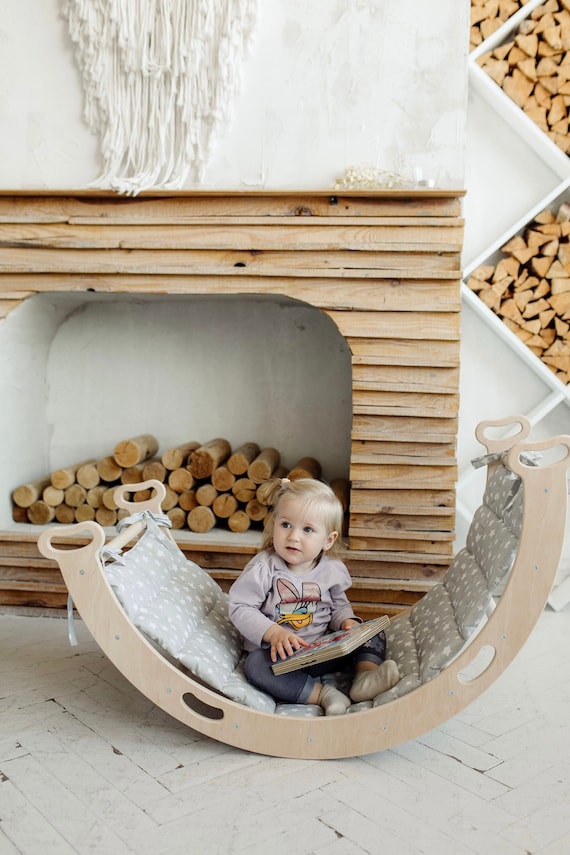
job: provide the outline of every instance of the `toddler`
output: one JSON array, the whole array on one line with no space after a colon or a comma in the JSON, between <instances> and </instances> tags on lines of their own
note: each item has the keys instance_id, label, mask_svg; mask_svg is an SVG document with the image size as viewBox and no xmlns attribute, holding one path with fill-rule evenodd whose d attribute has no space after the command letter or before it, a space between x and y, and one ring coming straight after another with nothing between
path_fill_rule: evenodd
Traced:
<instances>
[{"instance_id":1,"label":"toddler","mask_svg":"<svg viewBox=\"0 0 570 855\"><path fill-rule=\"evenodd\" d=\"M278 700L288 703L319 704L327 715L344 714L352 702L369 700L392 687L400 679L396 663L385 659L385 633L381 632L348 656L276 676L272 672L271 664L308 645L328 632L350 628L361 622L354 614L346 593L351 584L350 574L344 564L334 556L338 551L343 519L341 503L329 486L322 482L307 478L291 481L285 478L267 482L262 486L271 509L266 522L263 550L249 562L231 587L229 597L229 617L245 639L247 654L245 672L249 681ZM318 678L324 674L345 669L348 665L354 669L354 675L349 698L330 684L322 684Z\"/></svg>"}]
</instances>

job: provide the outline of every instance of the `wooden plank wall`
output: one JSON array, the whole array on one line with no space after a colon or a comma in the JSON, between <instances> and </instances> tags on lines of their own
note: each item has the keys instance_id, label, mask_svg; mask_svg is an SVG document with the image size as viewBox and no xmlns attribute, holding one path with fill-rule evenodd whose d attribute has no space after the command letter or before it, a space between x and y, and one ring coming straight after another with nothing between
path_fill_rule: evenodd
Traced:
<instances>
[{"instance_id":1,"label":"wooden plank wall","mask_svg":"<svg viewBox=\"0 0 570 855\"><path fill-rule=\"evenodd\" d=\"M348 564L354 579L352 596L364 617L383 610L392 613L413 601L441 577L450 562L454 535L459 366L461 251L463 235L460 191L368 191L333 197L329 192L178 193L146 195L132 199L98 192L79 194L0 193L0 318L37 293L94 291L127 294L284 294L317 307L332 319L349 344L353 365L353 421L350 475L351 491ZM63 591L56 571L34 553L33 537L19 537L12 531L0 534L0 602L61 606ZM249 549L210 550L199 544L183 548L227 585L249 557Z\"/></svg>"}]
</instances>

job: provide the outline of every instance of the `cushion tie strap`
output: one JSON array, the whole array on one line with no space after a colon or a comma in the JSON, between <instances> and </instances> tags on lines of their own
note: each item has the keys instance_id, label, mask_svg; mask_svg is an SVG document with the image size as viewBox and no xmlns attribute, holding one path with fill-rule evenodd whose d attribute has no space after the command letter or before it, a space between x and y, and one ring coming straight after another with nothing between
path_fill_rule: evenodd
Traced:
<instances>
[{"instance_id":1,"label":"cushion tie strap","mask_svg":"<svg viewBox=\"0 0 570 855\"><path fill-rule=\"evenodd\" d=\"M73 601L71 596L69 593L67 600L67 612L68 632L68 636L69 642L71 646L77 646L78 644L74 623L74 612Z\"/></svg>"}]
</instances>

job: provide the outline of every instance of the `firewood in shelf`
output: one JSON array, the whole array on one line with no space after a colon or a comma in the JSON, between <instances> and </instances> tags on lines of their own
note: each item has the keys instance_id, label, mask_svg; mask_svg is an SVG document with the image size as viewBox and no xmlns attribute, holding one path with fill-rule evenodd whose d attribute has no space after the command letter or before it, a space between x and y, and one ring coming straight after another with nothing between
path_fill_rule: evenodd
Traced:
<instances>
[{"instance_id":1,"label":"firewood in shelf","mask_svg":"<svg viewBox=\"0 0 570 855\"><path fill-rule=\"evenodd\" d=\"M27 515L29 522L35 525L44 525L52 521L55 516L55 508L49 505L41 499L31 504L27 509Z\"/></svg>"},{"instance_id":2,"label":"firewood in shelf","mask_svg":"<svg viewBox=\"0 0 570 855\"><path fill-rule=\"evenodd\" d=\"M138 503L146 502L151 499L153 493L153 489L147 489L143 490L138 490L133 494L132 498L133 502Z\"/></svg>"},{"instance_id":3,"label":"firewood in shelf","mask_svg":"<svg viewBox=\"0 0 570 855\"><path fill-rule=\"evenodd\" d=\"M218 492L211 483L207 482L207 483L202 484L197 488L195 492L197 503L202 506L210 507L218 495Z\"/></svg>"},{"instance_id":4,"label":"firewood in shelf","mask_svg":"<svg viewBox=\"0 0 570 855\"><path fill-rule=\"evenodd\" d=\"M178 446L166 449L162 455L161 460L166 469L170 471L175 470L187 465L191 453L200 447L200 443L196 441L190 441Z\"/></svg>"},{"instance_id":5,"label":"firewood in shelf","mask_svg":"<svg viewBox=\"0 0 570 855\"><path fill-rule=\"evenodd\" d=\"M97 462L93 459L88 459L76 464L55 470L50 475L51 484L57 489L65 490L65 489L73 484L77 479L77 473L82 467Z\"/></svg>"},{"instance_id":6,"label":"firewood in shelf","mask_svg":"<svg viewBox=\"0 0 570 855\"><path fill-rule=\"evenodd\" d=\"M553 262L552 258L548 257L540 256L534 256L531 260L531 266L534 273L540 278L546 277L548 273Z\"/></svg>"},{"instance_id":7,"label":"firewood in shelf","mask_svg":"<svg viewBox=\"0 0 570 855\"><path fill-rule=\"evenodd\" d=\"M167 472L166 468L160 459L156 458L146 461L142 467L143 481L150 480L156 480L162 482L166 481Z\"/></svg>"},{"instance_id":8,"label":"firewood in shelf","mask_svg":"<svg viewBox=\"0 0 570 855\"><path fill-rule=\"evenodd\" d=\"M217 495L212 504L212 509L215 515L219 519L229 519L236 510L238 510L238 501L232 493L225 492Z\"/></svg>"},{"instance_id":9,"label":"firewood in shelf","mask_svg":"<svg viewBox=\"0 0 570 855\"><path fill-rule=\"evenodd\" d=\"M570 277L552 278L551 285L551 294L556 295L566 293L570 290Z\"/></svg>"},{"instance_id":10,"label":"firewood in shelf","mask_svg":"<svg viewBox=\"0 0 570 855\"><path fill-rule=\"evenodd\" d=\"M64 491L64 495L65 503L71 507L75 508L86 501L86 496L87 492L84 487L76 483L73 484Z\"/></svg>"},{"instance_id":11,"label":"firewood in shelf","mask_svg":"<svg viewBox=\"0 0 570 855\"><path fill-rule=\"evenodd\" d=\"M116 444L113 451L113 456L115 461L120 467L125 468L132 466L145 461L154 456L158 450L158 440L152 435L148 434L144 434L129 439L123 440Z\"/></svg>"},{"instance_id":12,"label":"firewood in shelf","mask_svg":"<svg viewBox=\"0 0 570 855\"><path fill-rule=\"evenodd\" d=\"M250 478L238 478L232 488L232 493L240 503L245 504L253 498L255 498L257 486Z\"/></svg>"},{"instance_id":13,"label":"firewood in shelf","mask_svg":"<svg viewBox=\"0 0 570 855\"><path fill-rule=\"evenodd\" d=\"M189 512L187 516L187 523L190 530L196 533L206 533L216 526L216 518L210 507L199 505Z\"/></svg>"},{"instance_id":14,"label":"firewood in shelf","mask_svg":"<svg viewBox=\"0 0 570 855\"><path fill-rule=\"evenodd\" d=\"M243 509L237 509L228 519L228 528L233 532L238 533L242 533L250 529L251 521Z\"/></svg>"},{"instance_id":15,"label":"firewood in shelf","mask_svg":"<svg viewBox=\"0 0 570 855\"><path fill-rule=\"evenodd\" d=\"M236 449L230 456L227 462L227 467L231 473L236 476L245 475L249 466L260 453L260 447L254 442L247 442Z\"/></svg>"},{"instance_id":16,"label":"firewood in shelf","mask_svg":"<svg viewBox=\"0 0 570 855\"><path fill-rule=\"evenodd\" d=\"M179 495L171 488L167 485L165 485L166 494L161 504L163 511L168 511L179 505Z\"/></svg>"},{"instance_id":17,"label":"firewood in shelf","mask_svg":"<svg viewBox=\"0 0 570 855\"><path fill-rule=\"evenodd\" d=\"M322 474L322 466L318 460L309 456L307 456L300 459L287 474L287 477L291 480L297 480L302 478L319 479Z\"/></svg>"},{"instance_id":18,"label":"firewood in shelf","mask_svg":"<svg viewBox=\"0 0 570 855\"><path fill-rule=\"evenodd\" d=\"M115 525L117 520L117 512L102 505L102 506L95 510L95 519L102 527L110 527Z\"/></svg>"},{"instance_id":19,"label":"firewood in shelf","mask_svg":"<svg viewBox=\"0 0 570 855\"><path fill-rule=\"evenodd\" d=\"M12 500L15 505L24 508L29 508L35 502L40 501L44 490L51 482L49 477L44 477L16 487L12 493Z\"/></svg>"},{"instance_id":20,"label":"firewood in shelf","mask_svg":"<svg viewBox=\"0 0 570 855\"><path fill-rule=\"evenodd\" d=\"M245 511L249 519L254 522L260 522L264 520L268 512L268 507L256 499L252 499L246 504Z\"/></svg>"},{"instance_id":21,"label":"firewood in shelf","mask_svg":"<svg viewBox=\"0 0 570 855\"><path fill-rule=\"evenodd\" d=\"M211 482L212 484L218 492L227 492L231 490L236 480L236 475L231 472L228 467L223 465L216 468L211 475Z\"/></svg>"},{"instance_id":22,"label":"firewood in shelf","mask_svg":"<svg viewBox=\"0 0 570 855\"><path fill-rule=\"evenodd\" d=\"M185 467L184 467L171 471L168 477L168 485L177 493L182 493L191 490L194 485L195 480L190 471Z\"/></svg>"},{"instance_id":23,"label":"firewood in shelf","mask_svg":"<svg viewBox=\"0 0 570 855\"><path fill-rule=\"evenodd\" d=\"M108 488L102 485L97 485L87 490L86 496L86 503L95 509L99 508L103 504L102 499L103 495Z\"/></svg>"},{"instance_id":24,"label":"firewood in shelf","mask_svg":"<svg viewBox=\"0 0 570 855\"><path fill-rule=\"evenodd\" d=\"M144 464L137 464L134 466L126 468L122 470L119 480L122 485L139 483L145 480L143 476L143 470Z\"/></svg>"},{"instance_id":25,"label":"firewood in shelf","mask_svg":"<svg viewBox=\"0 0 570 855\"><path fill-rule=\"evenodd\" d=\"M74 517L76 522L80 523L82 522L91 521L95 519L96 509L91 506L87 504L82 504L75 509Z\"/></svg>"},{"instance_id":26,"label":"firewood in shelf","mask_svg":"<svg viewBox=\"0 0 570 855\"><path fill-rule=\"evenodd\" d=\"M520 107L524 107L533 89L533 82L516 67L510 76L506 77L502 87L506 94Z\"/></svg>"},{"instance_id":27,"label":"firewood in shelf","mask_svg":"<svg viewBox=\"0 0 570 855\"><path fill-rule=\"evenodd\" d=\"M564 320L569 316L570 310L570 293L566 292L559 294L553 294L549 299L549 303L553 309L554 308L558 315L562 317Z\"/></svg>"},{"instance_id":28,"label":"firewood in shelf","mask_svg":"<svg viewBox=\"0 0 570 855\"><path fill-rule=\"evenodd\" d=\"M75 479L78 484L88 490L99 485L101 479L97 467L97 460L93 461L88 461L77 468L76 472Z\"/></svg>"},{"instance_id":29,"label":"firewood in shelf","mask_svg":"<svg viewBox=\"0 0 570 855\"><path fill-rule=\"evenodd\" d=\"M505 256L489 271L490 264L482 266L472 273L467 283L479 296L503 321L508 328L566 385L570 380L570 373L566 371L566 352L559 352L559 347L569 329L565 326L570 318L570 205L563 203L556 212L549 208L543 210L516 236L507 241L502 248ZM521 266L518 274L504 291L505 278L495 281L509 269L515 274L516 267L509 268L508 264L514 253L519 257L515 262ZM501 295L497 301L497 285ZM526 249L531 252L527 259Z\"/></svg>"},{"instance_id":30,"label":"firewood in shelf","mask_svg":"<svg viewBox=\"0 0 570 855\"><path fill-rule=\"evenodd\" d=\"M75 520L75 509L64 503L55 508L55 518L59 523L66 524L72 524Z\"/></svg>"},{"instance_id":31,"label":"firewood in shelf","mask_svg":"<svg viewBox=\"0 0 570 855\"><path fill-rule=\"evenodd\" d=\"M12 507L12 518L13 522L20 523L28 523L27 509L18 506L13 504Z\"/></svg>"},{"instance_id":32,"label":"firewood in shelf","mask_svg":"<svg viewBox=\"0 0 570 855\"><path fill-rule=\"evenodd\" d=\"M278 450L272 447L268 447L263 449L260 453L252 462L249 466L247 472L247 477L256 484L260 484L265 481L271 478L272 474L280 462L280 454Z\"/></svg>"},{"instance_id":33,"label":"firewood in shelf","mask_svg":"<svg viewBox=\"0 0 570 855\"><path fill-rule=\"evenodd\" d=\"M477 61L484 70L560 149L567 153L570 149L568 98L570 91L570 12L565 6L567 0L552 0L552 10L545 12L551 0L532 11L531 15L521 22L516 33L504 43L479 57ZM482 28L485 22L475 25ZM505 62L508 68L505 72Z\"/></svg>"},{"instance_id":34,"label":"firewood in shelf","mask_svg":"<svg viewBox=\"0 0 570 855\"><path fill-rule=\"evenodd\" d=\"M196 490L189 490L179 494L175 494L178 496L178 506L187 513L195 508L198 504L196 497Z\"/></svg>"},{"instance_id":35,"label":"firewood in shelf","mask_svg":"<svg viewBox=\"0 0 570 855\"><path fill-rule=\"evenodd\" d=\"M63 489L56 488L50 483L44 490L42 494L42 498L49 506L55 507L64 502L65 493Z\"/></svg>"},{"instance_id":36,"label":"firewood in shelf","mask_svg":"<svg viewBox=\"0 0 570 855\"><path fill-rule=\"evenodd\" d=\"M116 511L118 507L114 499L115 487L109 487L102 493L101 500L101 507L105 508L109 510Z\"/></svg>"},{"instance_id":37,"label":"firewood in shelf","mask_svg":"<svg viewBox=\"0 0 570 855\"><path fill-rule=\"evenodd\" d=\"M231 453L231 447L229 442L223 438L216 438L211 440L192 452L189 459L188 467L192 475L198 480L209 478L216 467L222 465L229 457Z\"/></svg>"},{"instance_id":38,"label":"firewood in shelf","mask_svg":"<svg viewBox=\"0 0 570 855\"><path fill-rule=\"evenodd\" d=\"M166 510L166 514L171 521L171 525L173 530L178 530L182 529L186 526L187 516L186 512L182 508L178 507L174 507Z\"/></svg>"},{"instance_id":39,"label":"firewood in shelf","mask_svg":"<svg viewBox=\"0 0 570 855\"><path fill-rule=\"evenodd\" d=\"M109 484L113 484L119 481L123 468L118 464L113 456L108 455L98 460L96 465L97 471L101 480Z\"/></svg>"},{"instance_id":40,"label":"firewood in shelf","mask_svg":"<svg viewBox=\"0 0 570 855\"><path fill-rule=\"evenodd\" d=\"M526 306L522 314L524 318L533 318L537 316L541 312L549 308L549 303L545 299L541 298L540 299L529 302Z\"/></svg>"}]
</instances>

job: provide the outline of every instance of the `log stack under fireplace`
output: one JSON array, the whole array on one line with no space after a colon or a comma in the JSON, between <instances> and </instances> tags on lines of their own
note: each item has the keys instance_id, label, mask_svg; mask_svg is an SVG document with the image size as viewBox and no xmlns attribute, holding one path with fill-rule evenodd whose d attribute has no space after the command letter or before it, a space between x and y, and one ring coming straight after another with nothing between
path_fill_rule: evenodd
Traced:
<instances>
[{"instance_id":1,"label":"log stack under fireplace","mask_svg":"<svg viewBox=\"0 0 570 855\"><path fill-rule=\"evenodd\" d=\"M217 437L203 443L192 439L158 454L159 443L153 435L143 434L117 443L112 453L58 469L32 482L20 485L12 493L13 521L44 525L57 522L69 524L94 520L104 527L113 526L130 512L116 506L113 493L119 484L138 484L153 479L165 483L166 495L162 506L174 530L186 529L202 534L219 527L238 533L262 526L269 509L261 485L273 477L322 478L322 467L318 460L309 456L303 457L292 466L284 466L277 448L261 447L255 442L247 442L233 449L226 438ZM349 499L349 481L341 478L333 481L331 485L347 512ZM132 493L132 502L142 502L150 498L151 490L142 489Z\"/></svg>"}]
</instances>

